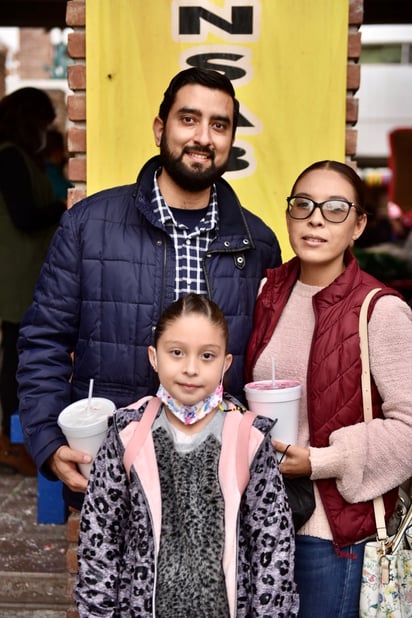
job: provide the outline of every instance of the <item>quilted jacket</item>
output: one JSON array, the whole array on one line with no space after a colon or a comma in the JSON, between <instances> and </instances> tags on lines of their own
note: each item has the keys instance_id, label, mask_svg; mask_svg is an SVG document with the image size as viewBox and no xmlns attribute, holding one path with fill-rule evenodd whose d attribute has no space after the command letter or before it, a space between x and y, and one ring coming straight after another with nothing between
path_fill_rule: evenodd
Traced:
<instances>
[{"instance_id":1,"label":"quilted jacket","mask_svg":"<svg viewBox=\"0 0 412 618\"><path fill-rule=\"evenodd\" d=\"M18 344L20 355L18 375L21 420L27 445L36 462L46 475L52 474L43 463L65 440L56 423L59 412L72 401L87 397L89 380L94 378L94 394L114 400L116 407L123 407L148 392L156 392L156 377L147 360L147 346L152 343L152 331L164 308L174 301L175 257L172 241L153 212L151 201L154 175L160 160L155 157L146 163L135 184L105 190L83 200L65 213L53 240L34 293L34 300L24 319ZM268 267L280 264L280 249L274 233L256 216L242 208L234 192L223 179L216 183L219 207L219 230L203 261L203 265L209 296L220 306L228 320L230 335L230 349L235 359L228 375L227 389L240 399L243 393L243 355L252 326L254 305L260 280Z\"/></svg>"}]
</instances>

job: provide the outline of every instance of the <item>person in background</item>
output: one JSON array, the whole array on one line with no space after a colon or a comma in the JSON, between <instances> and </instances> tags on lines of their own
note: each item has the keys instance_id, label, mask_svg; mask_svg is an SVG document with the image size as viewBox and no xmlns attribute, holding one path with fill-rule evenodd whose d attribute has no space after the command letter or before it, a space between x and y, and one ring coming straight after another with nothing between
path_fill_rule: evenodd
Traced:
<instances>
[{"instance_id":1,"label":"person in background","mask_svg":"<svg viewBox=\"0 0 412 618\"><path fill-rule=\"evenodd\" d=\"M80 522L79 567L75 596L81 618L97 616L180 618L190 616L214 618L246 618L251 616L292 617L297 615L298 599L293 579L294 557L294 536L290 510L269 432L274 422L267 418L252 416L243 441L244 410L238 401L223 392L223 378L233 359L228 350L228 326L220 309L205 296L190 294L172 303L161 316L154 332L154 345L149 347L149 360L160 381L153 413L147 403L116 412L114 420L94 463ZM236 469L236 442L246 463L247 477L240 487ZM130 447L131 466L127 474L124 454ZM143 446L140 451L133 448L138 433ZM151 433L151 441L146 439L146 431Z\"/></svg>"},{"instance_id":2,"label":"person in background","mask_svg":"<svg viewBox=\"0 0 412 618\"><path fill-rule=\"evenodd\" d=\"M67 204L67 191L74 186L66 177L65 168L67 159L65 143L63 134L59 130L51 127L47 132L46 138L45 159L45 169L51 183L54 195L56 199L63 201Z\"/></svg>"},{"instance_id":3,"label":"person in background","mask_svg":"<svg viewBox=\"0 0 412 618\"><path fill-rule=\"evenodd\" d=\"M20 321L32 301L33 290L52 235L65 208L64 203L55 200L44 167L44 149L46 141L46 130L56 116L51 100L45 92L29 86L15 91L0 100L0 318L2 322L2 363L0 377L0 397L2 412L2 432L0 436L0 462L24 474L35 474L35 466L22 444L10 444L10 428L11 416L18 408L16 373L18 361L16 346Z\"/></svg>"},{"instance_id":4,"label":"person in background","mask_svg":"<svg viewBox=\"0 0 412 618\"><path fill-rule=\"evenodd\" d=\"M391 222L384 206L376 205L370 203L366 205L367 215L367 224L363 233L355 242L355 248L362 248L372 247L384 243L394 242L394 236Z\"/></svg>"},{"instance_id":5,"label":"person in background","mask_svg":"<svg viewBox=\"0 0 412 618\"><path fill-rule=\"evenodd\" d=\"M361 180L351 167L336 161L320 161L311 165L299 175L287 200L286 216L290 242L296 257L278 268L269 270L256 305L254 329L248 347L246 365L247 380L270 378L272 357L276 358L276 369L278 377L298 379L303 385L297 443L289 446L280 470L285 476L310 476L315 485L316 508L312 516L297 533L295 577L300 597L300 618L358 617L364 540L376 536L372 499L384 493L387 519L393 513L398 493L398 486L412 475L411 443L412 437L412 312L399 294L360 269L350 249L364 230L366 223ZM377 287L382 289L372 300L369 316L368 331L374 419L369 424L363 423L360 347L358 331L360 309L367 292ZM276 450L285 452L287 445L275 441Z\"/></svg>"},{"instance_id":6,"label":"person in background","mask_svg":"<svg viewBox=\"0 0 412 618\"><path fill-rule=\"evenodd\" d=\"M26 315L20 332L18 373L21 419L27 444L39 468L49 478L60 478L65 484L65 501L73 507L80 509L88 480L78 472L77 463L91 461L86 453L69 448L57 422L60 411L73 401L87 397L90 379L94 379L94 395L112 398L119 408L147 392L155 391L157 384L147 359L147 346L152 342L152 331L165 307L188 291L205 294L220 306L229 324L230 344L234 357L228 376L228 388L237 398L243 394L244 353L253 322L253 309L260 281L266 269L280 264L280 249L274 233L256 216L241 206L235 193L221 177L227 167L237 124L239 106L230 80L219 72L198 68L180 71L170 82L153 125L155 142L161 154L149 160L139 174L136 183L99 192L76 204L65 213L53 241L34 294L34 301Z\"/></svg>"}]
</instances>

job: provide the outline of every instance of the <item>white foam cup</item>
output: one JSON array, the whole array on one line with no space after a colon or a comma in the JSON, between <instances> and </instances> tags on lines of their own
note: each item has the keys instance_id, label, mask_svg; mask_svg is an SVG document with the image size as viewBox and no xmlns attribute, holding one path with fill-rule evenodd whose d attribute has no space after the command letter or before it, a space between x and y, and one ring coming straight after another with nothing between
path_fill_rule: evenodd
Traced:
<instances>
[{"instance_id":1,"label":"white foam cup","mask_svg":"<svg viewBox=\"0 0 412 618\"><path fill-rule=\"evenodd\" d=\"M109 399L96 397L92 397L90 408L88 408L89 399L83 399L72 403L61 411L58 418L58 424L66 438L70 447L74 449L84 451L94 458L107 432L108 421L108 417L112 415L115 410L115 404ZM89 478L91 468L91 464L78 464L80 470L85 477Z\"/></svg>"},{"instance_id":2,"label":"white foam cup","mask_svg":"<svg viewBox=\"0 0 412 618\"><path fill-rule=\"evenodd\" d=\"M277 421L271 431L271 436L275 439L290 444L296 444L298 431L299 405L301 394L301 385L298 381L292 380L264 380L247 383L244 388L249 409L254 412L260 415L269 417Z\"/></svg>"}]
</instances>

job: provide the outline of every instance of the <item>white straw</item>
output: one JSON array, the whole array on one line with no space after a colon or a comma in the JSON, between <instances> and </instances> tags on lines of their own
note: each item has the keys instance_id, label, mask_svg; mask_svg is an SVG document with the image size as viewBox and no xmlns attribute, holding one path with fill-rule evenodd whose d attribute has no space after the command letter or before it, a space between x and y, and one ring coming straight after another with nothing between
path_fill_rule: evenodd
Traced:
<instances>
[{"instance_id":1,"label":"white straw","mask_svg":"<svg viewBox=\"0 0 412 618\"><path fill-rule=\"evenodd\" d=\"M275 360L273 356L272 359L272 386L275 386Z\"/></svg>"},{"instance_id":2,"label":"white straw","mask_svg":"<svg viewBox=\"0 0 412 618\"><path fill-rule=\"evenodd\" d=\"M94 379L90 379L88 396L88 400L87 409L90 410L91 408L92 397L93 391Z\"/></svg>"}]
</instances>

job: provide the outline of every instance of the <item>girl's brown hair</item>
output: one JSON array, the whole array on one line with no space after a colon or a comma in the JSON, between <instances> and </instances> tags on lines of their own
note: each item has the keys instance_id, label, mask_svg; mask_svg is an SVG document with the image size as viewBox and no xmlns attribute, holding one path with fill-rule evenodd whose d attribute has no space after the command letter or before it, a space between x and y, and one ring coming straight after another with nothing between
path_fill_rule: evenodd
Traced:
<instances>
[{"instance_id":1,"label":"girl's brown hair","mask_svg":"<svg viewBox=\"0 0 412 618\"><path fill-rule=\"evenodd\" d=\"M221 329L225 342L225 347L227 348L229 336L228 328L226 320L220 308L212 301L205 296L192 293L189 293L171 304L163 313L156 326L154 337L154 346L156 347L159 339L169 325L179 318L194 313L201 315L209 319L215 325Z\"/></svg>"}]
</instances>

